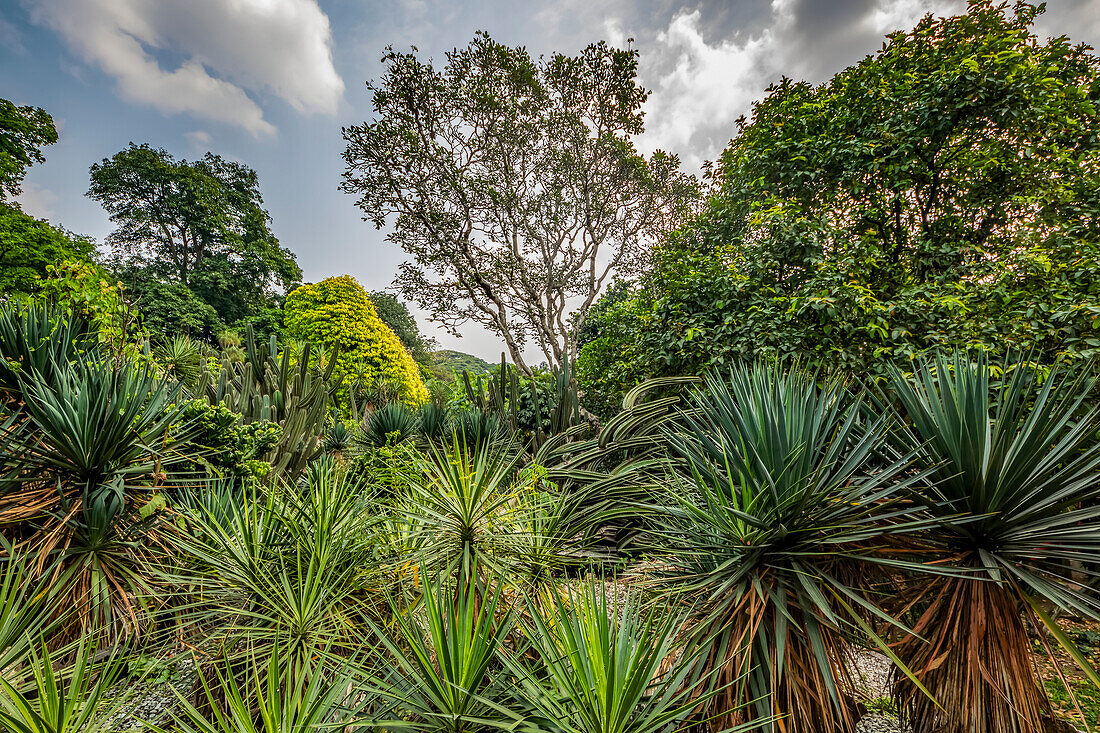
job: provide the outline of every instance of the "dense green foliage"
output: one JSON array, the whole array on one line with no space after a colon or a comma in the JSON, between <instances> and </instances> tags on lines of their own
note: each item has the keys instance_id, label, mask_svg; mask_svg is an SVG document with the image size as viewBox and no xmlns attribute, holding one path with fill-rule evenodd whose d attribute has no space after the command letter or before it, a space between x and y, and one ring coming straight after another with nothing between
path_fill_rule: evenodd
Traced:
<instances>
[{"instance_id":1,"label":"dense green foliage","mask_svg":"<svg viewBox=\"0 0 1100 733\"><path fill-rule=\"evenodd\" d=\"M656 269L632 299L608 305L582 363L588 391L611 400L645 375L695 373L751 355L793 355L863 373L940 348L977 347L995 353L1030 348L1046 364L1060 356L1083 358L1098 354L1100 338L1100 58L1063 37L1041 42L1029 28L1037 10L1022 4L1014 11L979 1L966 15L943 19L927 17L911 32L893 34L881 50L818 86L785 79L770 88L713 169L709 202L703 214L661 248Z\"/></svg>"},{"instance_id":2,"label":"dense green foliage","mask_svg":"<svg viewBox=\"0 0 1100 733\"><path fill-rule=\"evenodd\" d=\"M479 35L441 70L393 51L375 91L376 122L348 130L348 184L374 218L398 214L394 238L421 259L403 273L405 286L453 276L465 290L425 292L427 303L483 293L515 357L517 332L500 319L547 319L525 332L546 350L552 370L446 352L438 360L405 304L342 275L286 291L301 273L271 234L254 170L211 154L193 163L135 144L92 168L92 192L118 223L110 272L94 259L93 248L0 201L0 729L32 733L307 733L325 729L378 733L857 733L867 710L893 710L914 733L1031 733L1058 729L1059 713L1095 720L1100 604L1100 158L1100 58L1062 38L1041 42L1029 31L1039 8L975 0L965 16L924 21L819 87L784 79L769 90L712 170L707 206L665 241L635 280L605 282L586 252L554 250L563 243L638 245L677 217L692 192L670 156L638 157L628 139L642 130L636 53L601 45L540 60ZM0 101L0 197L9 195L56 134L48 114ZM869 696L856 657L871 651L891 662L890 699ZM186 653L196 681L169 706L136 704L176 675ZM576 221L617 231L569 238ZM567 296L584 301L573 319L560 320ZM540 261L522 258L566 229ZM472 144L478 155L457 165L450 154ZM443 363L460 372L454 380L430 380ZM572 282L562 261L590 268ZM622 213L632 203L662 211Z\"/></svg>"},{"instance_id":3,"label":"dense green foliage","mask_svg":"<svg viewBox=\"0 0 1100 733\"><path fill-rule=\"evenodd\" d=\"M421 333L406 304L391 294L381 291L375 291L368 295L380 319L392 330L416 361L421 363L430 362L432 350L435 344L434 340Z\"/></svg>"},{"instance_id":4,"label":"dense green foliage","mask_svg":"<svg viewBox=\"0 0 1100 733\"><path fill-rule=\"evenodd\" d=\"M42 108L26 106L20 107L6 99L0 99L0 203L6 202L8 197L18 195L21 191L21 185L27 168L45 160L40 148L57 142L58 137L53 118Z\"/></svg>"},{"instance_id":5,"label":"dense green foliage","mask_svg":"<svg viewBox=\"0 0 1100 733\"><path fill-rule=\"evenodd\" d=\"M270 230L254 169L210 153L197 161L177 160L164 150L135 144L92 166L89 196L102 204L118 227L107 239L115 251L117 272L144 307L148 328L159 333L189 333L210 338L224 325L243 324L267 318L266 312L278 303L278 296L301 280L301 271L292 253L281 246Z\"/></svg>"},{"instance_id":6,"label":"dense green foliage","mask_svg":"<svg viewBox=\"0 0 1100 733\"><path fill-rule=\"evenodd\" d=\"M427 400L428 393L415 363L396 335L379 317L368 295L353 277L330 277L320 283L303 285L287 295L285 307L286 330L289 336L314 344L326 350L337 349L336 376L346 382L350 390L357 384L370 385L377 380L393 385L401 399L417 405Z\"/></svg>"},{"instance_id":7,"label":"dense green foliage","mask_svg":"<svg viewBox=\"0 0 1100 733\"><path fill-rule=\"evenodd\" d=\"M475 376L489 373L493 369L493 365L483 359L467 353L450 350L439 350L432 353L432 356L439 368L453 374L458 375L465 373Z\"/></svg>"},{"instance_id":8,"label":"dense green foliage","mask_svg":"<svg viewBox=\"0 0 1100 733\"><path fill-rule=\"evenodd\" d=\"M0 295L26 295L35 293L41 288L41 281L48 276L48 266L67 262L87 262L93 253L94 243L87 238L78 236L24 213L17 204L6 199L19 193L27 167L45 161L40 147L57 142L57 133L51 116L40 108L16 106L8 100L0 99Z\"/></svg>"},{"instance_id":9,"label":"dense green foliage","mask_svg":"<svg viewBox=\"0 0 1100 733\"><path fill-rule=\"evenodd\" d=\"M72 234L26 214L21 209L0 202L0 294L32 294L41 289L41 281L47 277L49 266L64 262L87 262L94 251L94 245L89 239Z\"/></svg>"}]
</instances>

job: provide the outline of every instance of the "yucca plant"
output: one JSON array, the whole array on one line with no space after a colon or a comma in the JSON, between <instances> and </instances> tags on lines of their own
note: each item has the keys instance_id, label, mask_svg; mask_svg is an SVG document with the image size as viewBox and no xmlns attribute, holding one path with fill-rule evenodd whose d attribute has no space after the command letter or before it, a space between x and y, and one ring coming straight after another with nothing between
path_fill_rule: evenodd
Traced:
<instances>
[{"instance_id":1,"label":"yucca plant","mask_svg":"<svg viewBox=\"0 0 1100 733\"><path fill-rule=\"evenodd\" d=\"M188 603L186 595L181 606L187 620L220 636L225 649L249 648L262 650L278 646L287 674L309 666L322 650L351 654L367 640L367 619L384 605L382 590L383 565L390 560L384 548L380 549L371 525L382 520L358 486L351 484L332 461L323 461L311 468L300 485L281 485L215 493L218 498L188 502L182 509L186 530L176 539L185 565L173 580L185 595L193 585L201 587L202 595Z\"/></svg>"},{"instance_id":2,"label":"yucca plant","mask_svg":"<svg viewBox=\"0 0 1100 733\"><path fill-rule=\"evenodd\" d=\"M524 725L519 730L552 733L646 733L686 729L690 716L712 693L703 681L692 681L694 662L704 646L680 647L677 636L685 617L681 611L643 607L635 594L619 599L609 596L605 582L586 582L579 590L549 591L530 617L525 629L535 663L514 656L509 663L520 682L520 695L525 705Z\"/></svg>"},{"instance_id":3,"label":"yucca plant","mask_svg":"<svg viewBox=\"0 0 1100 733\"><path fill-rule=\"evenodd\" d=\"M184 334L178 334L172 337L159 340L152 349L152 355L157 364L162 368L167 375L191 388L195 388L198 384L201 377L203 353L203 344Z\"/></svg>"},{"instance_id":4,"label":"yucca plant","mask_svg":"<svg viewBox=\"0 0 1100 733\"><path fill-rule=\"evenodd\" d=\"M456 435L447 449L432 446L421 473L410 477L409 495L400 508L407 522L410 545L435 573L445 568L458 573L472 583L475 568L492 567L501 550L510 506L514 499L513 482L518 458L505 445L493 444L468 445Z\"/></svg>"},{"instance_id":5,"label":"yucca plant","mask_svg":"<svg viewBox=\"0 0 1100 733\"><path fill-rule=\"evenodd\" d=\"M884 535L917 529L896 502L906 487L901 475L909 462L883 452L890 417L867 417L863 399L837 378L776 365L737 365L723 378L712 374L689 397L677 427L669 429L669 441L683 476L670 481L670 505L661 509L651 535L658 548L668 553L655 579L664 598L690 606L689 629L706 648L700 668L714 675L721 692L707 702L708 714L719 728L750 724L757 730L852 731L857 721L850 674L844 663L852 647L873 640L888 654L892 653L869 622L887 619L874 585L888 581Z\"/></svg>"},{"instance_id":6,"label":"yucca plant","mask_svg":"<svg viewBox=\"0 0 1100 733\"><path fill-rule=\"evenodd\" d=\"M37 303L22 305L3 303L0 307L0 392L6 392L17 399L20 392L20 379L36 377L47 383L53 383L55 372L67 369L69 364L85 356L93 356L98 348L96 335L88 323L56 307Z\"/></svg>"},{"instance_id":7,"label":"yucca plant","mask_svg":"<svg viewBox=\"0 0 1100 733\"><path fill-rule=\"evenodd\" d=\"M594 552L595 532L617 513L601 505L601 497L583 489L567 492L547 481L545 468L535 465L526 468L520 472L511 491L512 497L496 522L494 560L500 573L505 573L513 585L527 584L535 588L553 583L572 569L597 562Z\"/></svg>"},{"instance_id":8,"label":"yucca plant","mask_svg":"<svg viewBox=\"0 0 1100 733\"><path fill-rule=\"evenodd\" d=\"M43 644L31 647L24 665L17 675L10 672L0 675L0 728L11 733L108 733L115 730L114 719L128 702L130 696L126 693L110 694L112 688L123 676L126 670L125 657L113 652L103 661L96 662L97 649L83 638L71 653L73 663L64 665L58 663L59 653L52 656Z\"/></svg>"},{"instance_id":9,"label":"yucca plant","mask_svg":"<svg viewBox=\"0 0 1100 733\"><path fill-rule=\"evenodd\" d=\"M346 699L350 685L347 677L338 671L330 675L310 674L309 670L296 667L288 680L284 669L294 664L284 657L280 647L274 646L260 651L251 647L236 658L222 657L212 666L210 674L201 678L204 704L196 705L182 697L179 701L181 712L172 712L174 724L166 728L150 726L150 730L160 733L312 733L323 730L350 730L342 727L353 722L352 702ZM243 673L239 656L244 657Z\"/></svg>"},{"instance_id":10,"label":"yucca plant","mask_svg":"<svg viewBox=\"0 0 1100 733\"><path fill-rule=\"evenodd\" d=\"M414 438L417 424L417 414L409 407L399 402L391 402L371 412L363 422L361 434L363 442L369 445L377 447L398 443Z\"/></svg>"},{"instance_id":11,"label":"yucca plant","mask_svg":"<svg viewBox=\"0 0 1100 733\"><path fill-rule=\"evenodd\" d=\"M56 624L64 620L63 616L51 601L49 581L44 577L35 577L30 568L30 561L11 547L4 547L3 537L0 535L0 547L4 550L0 563L0 678L12 665L24 662L30 655L33 645L33 638L48 635Z\"/></svg>"},{"instance_id":12,"label":"yucca plant","mask_svg":"<svg viewBox=\"0 0 1100 733\"><path fill-rule=\"evenodd\" d=\"M151 561L163 548L163 533L170 530L158 513L164 502L159 492L169 481L188 480L171 472L186 461L192 426L182 416L178 386L162 381L147 366L81 360L55 372L51 381L36 372L21 376L20 389L25 404L21 413L0 425L0 465L8 476L0 486L0 524L14 541L34 553L36 572L48 572L56 582L61 607L75 609L74 626L67 627L66 634L104 632L116 637L139 634L148 620L147 609L155 594L149 582Z\"/></svg>"},{"instance_id":13,"label":"yucca plant","mask_svg":"<svg viewBox=\"0 0 1100 733\"><path fill-rule=\"evenodd\" d=\"M892 382L923 463L931 469L930 480L922 484L924 507L937 521L925 538L938 552L914 583L914 595L907 601L917 614L912 636L898 651L934 700L923 694L910 679L899 679L895 690L917 733L1022 733L1040 730L1051 709L1032 665L1026 624L1058 641L1097 684L1097 676L1047 612L1056 608L1094 619L1100 618L1100 603L1093 592L1081 587L1071 576L1071 565L1080 564L1089 578L1100 562L1100 446L1096 439L1100 411L1086 405L1096 380L1087 373L1072 379L1056 369L1037 385L1025 364L1006 364L996 373L982 355L957 354L923 364L911 378L895 372ZM967 569L967 576L941 574L939 565Z\"/></svg>"},{"instance_id":14,"label":"yucca plant","mask_svg":"<svg viewBox=\"0 0 1100 733\"><path fill-rule=\"evenodd\" d=\"M495 590L464 585L445 574L426 577L420 605L405 613L395 604L393 625L388 630L377 626L376 633L381 642L377 656L381 663L363 679L361 690L371 701L370 722L388 731L420 731L438 733L471 733L517 726L523 719L516 707L513 683L500 656L501 648L514 626L514 617L503 598L500 583Z\"/></svg>"}]
</instances>

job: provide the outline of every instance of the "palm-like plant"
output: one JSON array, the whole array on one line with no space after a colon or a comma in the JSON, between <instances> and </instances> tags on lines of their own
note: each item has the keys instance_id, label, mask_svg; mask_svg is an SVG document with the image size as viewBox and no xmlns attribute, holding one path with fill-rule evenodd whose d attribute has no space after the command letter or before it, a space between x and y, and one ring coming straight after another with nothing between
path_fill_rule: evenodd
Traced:
<instances>
[{"instance_id":1,"label":"palm-like plant","mask_svg":"<svg viewBox=\"0 0 1100 733\"><path fill-rule=\"evenodd\" d=\"M311 665L323 649L351 655L368 637L367 620L384 601L371 606L372 588L379 591L383 567L390 559L376 546L379 536L370 527L379 520L369 501L330 460L314 465L300 485L255 488L242 492L225 489L183 506L187 530L176 539L184 558L184 568L175 579L181 589L198 583L204 590L200 600L184 606L184 615L198 625L220 629L225 649L278 647L288 675Z\"/></svg>"},{"instance_id":2,"label":"palm-like plant","mask_svg":"<svg viewBox=\"0 0 1100 733\"><path fill-rule=\"evenodd\" d=\"M609 599L605 583L587 583L579 592L570 590L564 596L554 592L531 617L526 633L537 661L534 665L515 659L509 661L520 682L521 695L528 709L523 730L551 733L635 733L679 729L707 697L705 686L691 680L695 658L705 647L682 648L676 638L685 616L681 612L652 608L645 610L633 595L620 602Z\"/></svg>"},{"instance_id":3,"label":"palm-like plant","mask_svg":"<svg viewBox=\"0 0 1100 733\"><path fill-rule=\"evenodd\" d=\"M873 585L884 580L884 533L915 529L895 504L900 476L908 461L881 453L889 418L867 418L861 396L851 394L838 379L772 366L735 366L725 380L711 375L689 398L678 427L670 430L670 443L688 477L671 482L672 504L661 513L661 525L652 532L668 555L662 577L663 591L693 608L690 626L707 647L702 667L716 670L720 692L707 705L719 728L751 723L761 730L774 730L771 720L780 719L787 730L851 731L856 723L845 661L851 645L874 638L887 653L889 648L871 631L870 620L884 617Z\"/></svg>"},{"instance_id":4,"label":"palm-like plant","mask_svg":"<svg viewBox=\"0 0 1100 733\"><path fill-rule=\"evenodd\" d=\"M169 480L168 471L189 459L184 452L193 427L183 419L178 387L161 381L148 367L83 360L55 369L51 379L35 371L20 377L23 410L0 425L0 466L8 476L0 486L0 521L16 540L35 551L37 571L48 569L62 587L55 589L64 599L61 606L76 609L76 626L68 632L103 630L120 637L140 632L146 618L142 607L154 595L148 582L150 561L162 545L158 490Z\"/></svg>"},{"instance_id":5,"label":"palm-like plant","mask_svg":"<svg viewBox=\"0 0 1100 733\"><path fill-rule=\"evenodd\" d=\"M183 712L173 714L174 724L167 729L149 726L158 733L314 733L320 730L340 729L354 719L350 702L345 699L350 682L339 672L331 676L312 674L298 666L287 680L285 669L292 665L277 645L266 650L266 658L254 648L246 650L243 674L239 660L223 656L213 665L211 674L201 679L204 704L196 705L184 698L178 700Z\"/></svg>"},{"instance_id":6,"label":"palm-like plant","mask_svg":"<svg viewBox=\"0 0 1100 733\"><path fill-rule=\"evenodd\" d=\"M1068 577L1071 563L1094 569L1100 561L1100 447L1095 438L1100 412L1083 407L1095 381L1090 377L1069 378L1055 371L1037 387L1024 366L1005 366L1006 378L991 386L991 369L983 357L958 354L923 365L912 378L895 373L893 387L912 428L911 443L920 446L920 458L933 472L924 487L925 508L937 521L927 538L939 551L938 563L972 570L969 576L938 575L930 564L931 578L919 579L917 597L909 601L921 610L912 630L929 640L911 638L898 651L939 704L920 693L910 679L899 680L896 693L912 715L915 730L951 733L1019 732L1039 730L1050 705L1032 670L1025 620L1052 633L1078 661L1084 661L1043 608L1054 607L1098 619L1100 603Z\"/></svg>"},{"instance_id":7,"label":"palm-like plant","mask_svg":"<svg viewBox=\"0 0 1100 733\"><path fill-rule=\"evenodd\" d=\"M202 375L203 344L184 334L178 334L172 337L159 341L152 350L152 354L157 363L168 375L191 388L195 388L198 384Z\"/></svg>"},{"instance_id":8,"label":"palm-like plant","mask_svg":"<svg viewBox=\"0 0 1100 733\"><path fill-rule=\"evenodd\" d=\"M113 719L128 701L128 695L124 693L110 696L109 692L126 670L125 658L114 653L102 662L95 662L96 649L83 638L73 652L74 660L70 666L60 665L44 646L30 649L21 673L0 675L0 728L11 733L107 733L114 730Z\"/></svg>"},{"instance_id":9,"label":"palm-like plant","mask_svg":"<svg viewBox=\"0 0 1100 733\"><path fill-rule=\"evenodd\" d=\"M429 731L441 733L470 733L518 725L523 719L516 709L513 685L500 657L501 647L513 628L514 616L503 601L499 583L494 591L475 589L440 574L424 583L422 601L416 613L402 613L395 604L393 631L376 627L376 634L381 641L379 669L366 677L361 688L372 702L371 722L388 731Z\"/></svg>"},{"instance_id":10,"label":"palm-like plant","mask_svg":"<svg viewBox=\"0 0 1100 733\"><path fill-rule=\"evenodd\" d=\"M506 446L495 444L468 445L456 435L450 447L443 449L433 446L421 473L410 477L410 493L401 507L408 525L409 543L434 572L447 568L470 580L475 568L491 566L498 555L507 531L506 516L514 499L513 482L517 458Z\"/></svg>"}]
</instances>

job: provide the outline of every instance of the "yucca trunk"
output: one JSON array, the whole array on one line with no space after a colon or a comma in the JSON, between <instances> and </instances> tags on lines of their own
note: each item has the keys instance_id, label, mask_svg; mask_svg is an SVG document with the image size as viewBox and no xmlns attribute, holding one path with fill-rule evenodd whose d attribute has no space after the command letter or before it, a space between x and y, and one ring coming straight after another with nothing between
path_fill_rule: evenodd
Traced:
<instances>
[{"instance_id":1,"label":"yucca trunk","mask_svg":"<svg viewBox=\"0 0 1100 733\"><path fill-rule=\"evenodd\" d=\"M908 679L899 674L893 691L901 709L910 715L913 733L1040 733L1051 710L1048 699L1038 683L1030 654L1030 644L1017 596L1004 584L977 578L942 577L932 580L926 596L933 599L912 630L918 635L908 637L898 649L898 655L936 700L931 700Z\"/></svg>"},{"instance_id":2,"label":"yucca trunk","mask_svg":"<svg viewBox=\"0 0 1100 733\"><path fill-rule=\"evenodd\" d=\"M824 671L805 632L790 624L783 640L773 639L778 611L773 604L752 597L729 621L729 643L723 647L717 644L713 651L720 668L714 685L723 691L710 701L708 712L712 730L734 729L765 733L853 733L858 722L857 707L850 693L854 688L850 673L842 661L850 658L850 646L840 633L819 624L822 649L830 661ZM800 611L787 609L801 625L804 620ZM761 688L769 690L768 700L758 700ZM776 649L783 647L782 666ZM830 689L836 690L837 700L830 695Z\"/></svg>"}]
</instances>

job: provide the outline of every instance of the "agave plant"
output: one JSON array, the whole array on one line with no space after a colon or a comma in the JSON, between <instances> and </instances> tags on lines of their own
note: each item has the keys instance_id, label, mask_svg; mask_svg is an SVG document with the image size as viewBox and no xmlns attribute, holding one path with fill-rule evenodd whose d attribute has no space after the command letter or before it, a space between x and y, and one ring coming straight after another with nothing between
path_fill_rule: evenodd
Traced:
<instances>
[{"instance_id":1,"label":"agave plant","mask_svg":"<svg viewBox=\"0 0 1100 733\"><path fill-rule=\"evenodd\" d=\"M381 642L379 658L385 661L362 682L361 690L372 702L371 723L389 731L428 731L442 733L467 733L516 726L524 719L516 709L513 684L501 658L501 647L511 632L515 617L505 605L499 583L494 591L456 583L442 574L424 584L419 618L395 608L392 632L378 626L376 633Z\"/></svg>"},{"instance_id":2,"label":"agave plant","mask_svg":"<svg viewBox=\"0 0 1100 733\"><path fill-rule=\"evenodd\" d=\"M362 439L366 444L377 447L398 443L412 439L415 435L417 423L417 413L400 402L391 402L371 412L363 422L362 429Z\"/></svg>"},{"instance_id":3,"label":"agave plant","mask_svg":"<svg viewBox=\"0 0 1100 733\"><path fill-rule=\"evenodd\" d=\"M712 692L693 678L693 665L702 646L684 649L676 639L685 615L667 609L643 608L635 595L620 601L610 599L604 582L588 582L578 591L551 594L532 616L526 630L537 664L514 658L509 663L520 682L520 694L526 708L524 730L552 733L636 733L680 729Z\"/></svg>"},{"instance_id":4,"label":"agave plant","mask_svg":"<svg viewBox=\"0 0 1100 733\"><path fill-rule=\"evenodd\" d=\"M471 446L481 446L507 440L509 436L509 432L500 418L496 413L475 408L471 408L455 413L453 420L453 431L462 441Z\"/></svg>"},{"instance_id":5,"label":"agave plant","mask_svg":"<svg viewBox=\"0 0 1100 733\"><path fill-rule=\"evenodd\" d=\"M922 485L925 509L937 520L927 539L938 551L937 562L926 566L908 603L920 611L912 630L925 638L910 637L898 651L935 700L926 697L909 678L897 681L896 693L918 733L935 730L947 733L1019 732L1040 730L1051 709L1032 667L1026 623L1056 639L1097 684L1097 676L1047 612L1050 607L1100 619L1100 601L1069 576L1072 564L1094 569L1100 561L1100 448L1094 435L1100 423L1100 410L1084 407L1096 381L1086 374L1071 379L1055 370L1037 387L1024 365L1003 365L1004 378L995 382L985 357L957 354L922 365L911 378L895 372L893 387L911 427L910 443L920 446L920 458L931 470L931 480ZM969 569L969 576L946 575L935 570L940 564Z\"/></svg>"},{"instance_id":6,"label":"agave plant","mask_svg":"<svg viewBox=\"0 0 1100 733\"><path fill-rule=\"evenodd\" d=\"M678 427L669 430L672 450L681 460L685 477L671 481L671 504L663 509L652 537L668 554L659 576L664 597L690 605L689 628L706 648L702 669L714 673L721 692L708 701L708 713L719 728L750 724L759 730L853 731L856 721L850 674L844 663L852 646L872 639L889 655L889 646L871 630L871 620L888 620L874 586L887 581L884 534L915 530L920 524L906 520L896 501L906 482L899 480L909 461L884 454L884 436L890 428L889 416L867 418L863 400L834 378L776 366L744 365L732 368L725 380L711 375L689 398Z\"/></svg>"},{"instance_id":7,"label":"agave plant","mask_svg":"<svg viewBox=\"0 0 1100 733\"><path fill-rule=\"evenodd\" d=\"M0 728L11 733L108 733L115 730L114 720L130 699L128 693L110 694L113 687L126 672L126 663L122 655L116 653L108 655L105 661L96 662L96 648L83 638L72 653L74 660L71 665L58 665L59 654L51 656L45 646L32 647L20 674L0 674Z\"/></svg>"},{"instance_id":8,"label":"agave plant","mask_svg":"<svg viewBox=\"0 0 1100 733\"><path fill-rule=\"evenodd\" d=\"M448 434L449 415L446 406L435 402L430 402L423 405L418 411L417 422L419 435L426 441L438 443L444 440Z\"/></svg>"},{"instance_id":9,"label":"agave plant","mask_svg":"<svg viewBox=\"0 0 1100 733\"><path fill-rule=\"evenodd\" d=\"M329 429L324 444L325 450L329 452L341 451L345 449L350 445L351 439L351 435L346 426L342 421L337 420Z\"/></svg>"}]
</instances>

